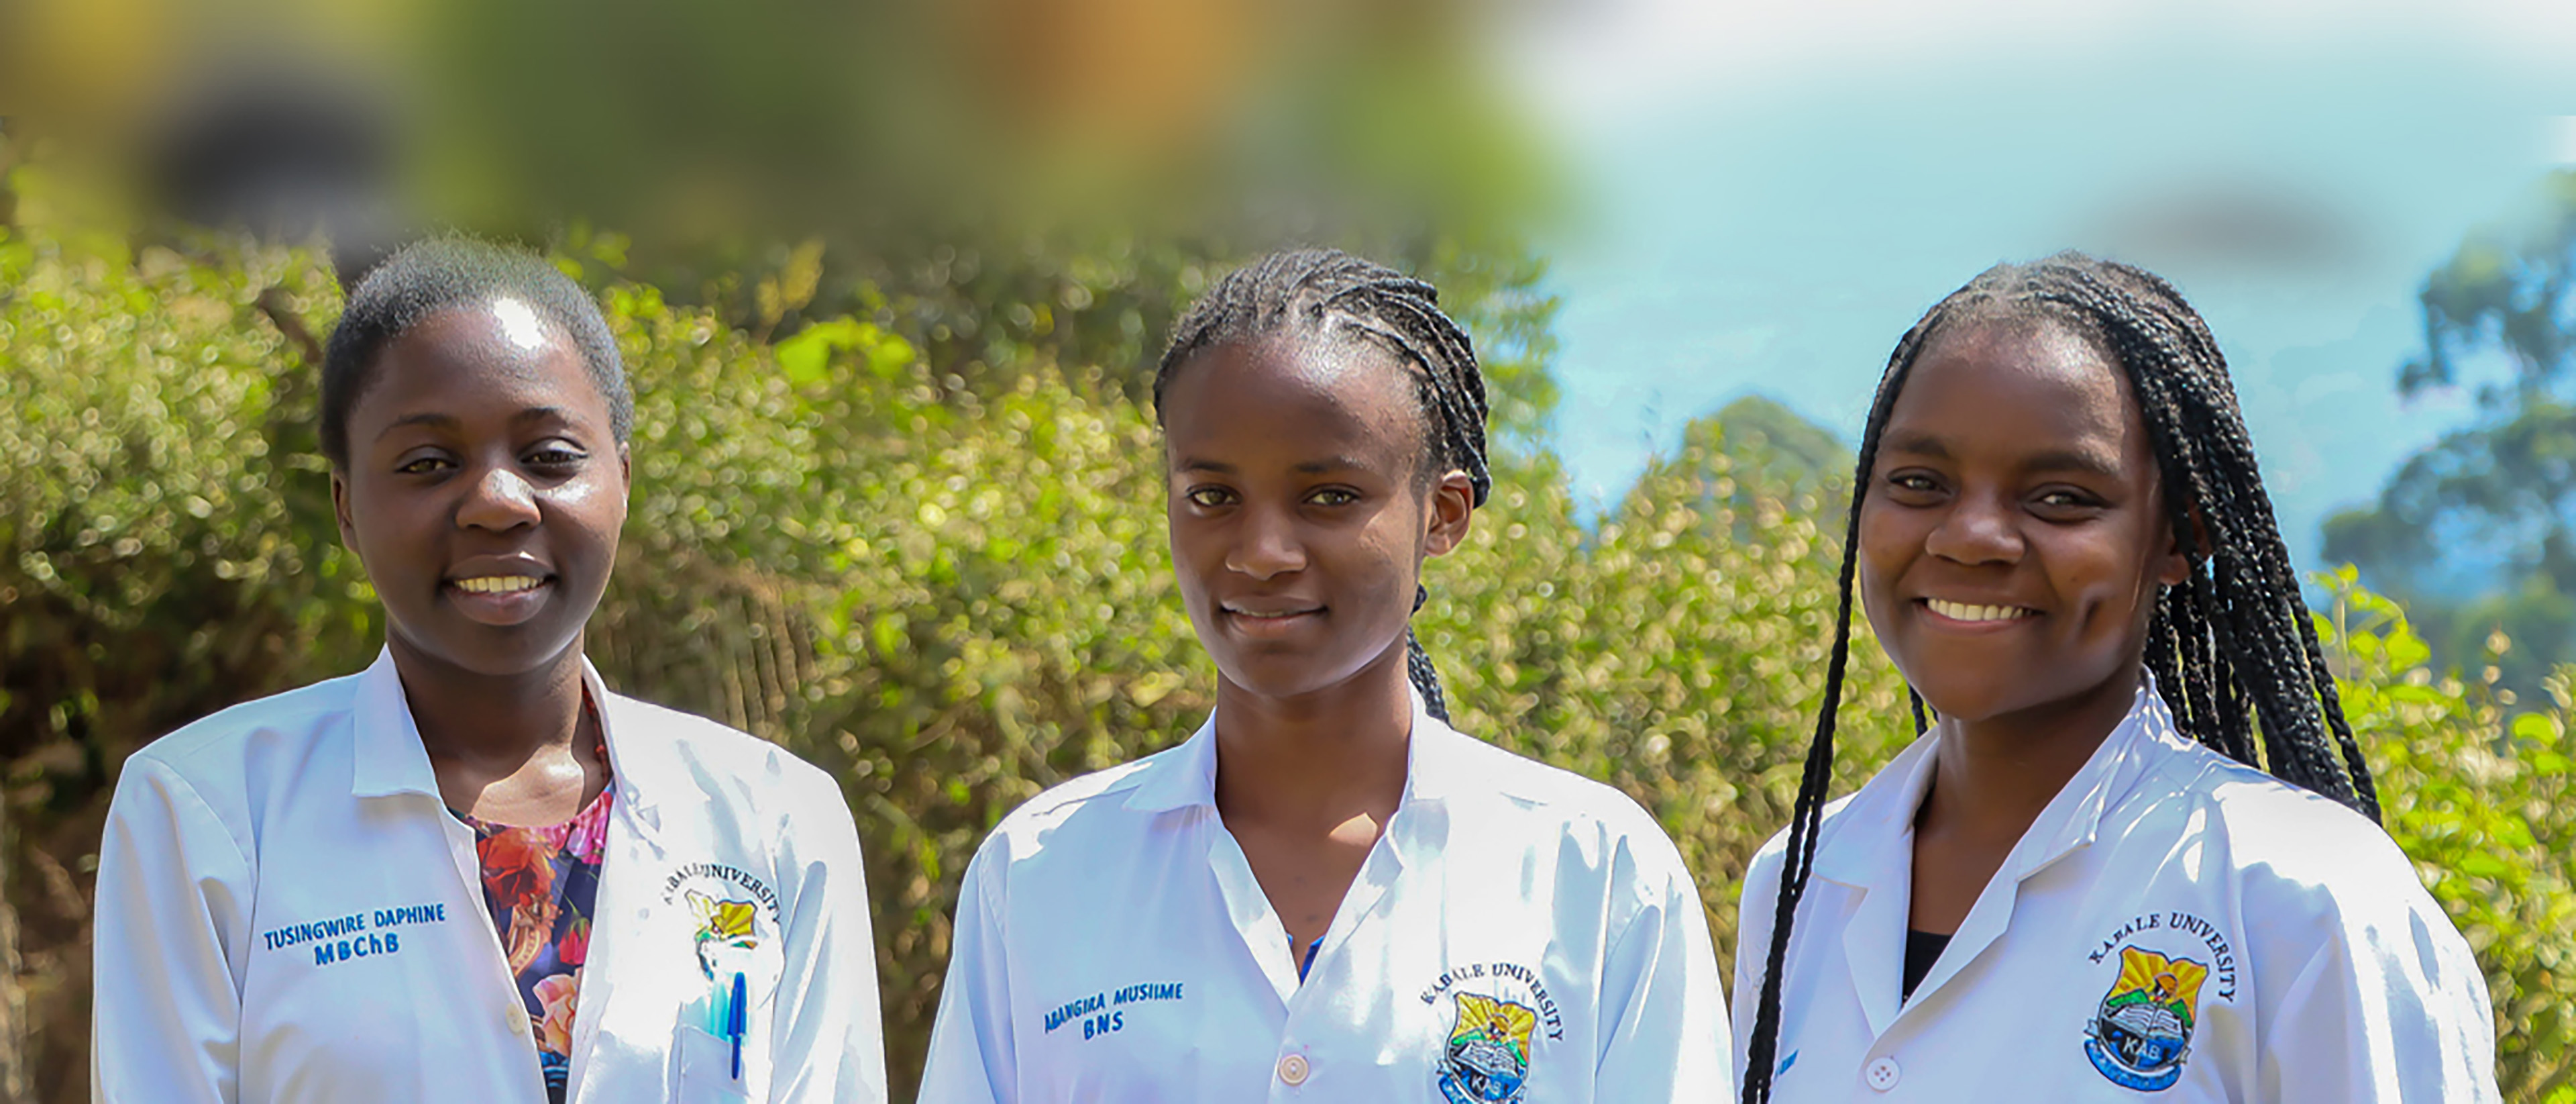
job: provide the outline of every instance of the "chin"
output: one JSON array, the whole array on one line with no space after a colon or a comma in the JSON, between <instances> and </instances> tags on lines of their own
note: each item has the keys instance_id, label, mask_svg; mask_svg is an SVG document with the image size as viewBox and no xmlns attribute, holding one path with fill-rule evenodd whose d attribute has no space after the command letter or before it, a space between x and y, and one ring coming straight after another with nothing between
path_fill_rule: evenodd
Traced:
<instances>
[{"instance_id":1,"label":"chin","mask_svg":"<svg viewBox=\"0 0 2576 1104\"><path fill-rule=\"evenodd\" d=\"M1291 671L1264 664L1220 663L1220 675L1238 689L1262 698L1280 700L1296 698L1327 689L1341 681L1306 671Z\"/></svg>"},{"instance_id":2,"label":"chin","mask_svg":"<svg viewBox=\"0 0 2576 1104\"><path fill-rule=\"evenodd\" d=\"M580 647L584 636L579 625L567 629L560 626L530 624L502 628L480 625L461 626L459 631L424 633L404 631L400 634L410 650L471 674L494 678L506 678L546 670Z\"/></svg>"},{"instance_id":3,"label":"chin","mask_svg":"<svg viewBox=\"0 0 2576 1104\"><path fill-rule=\"evenodd\" d=\"M1909 683L1931 711L1943 719L1956 719L1968 722L1981 722L2032 705L2015 695L2015 691L2026 691L2027 686L2001 686L1974 679L1909 679Z\"/></svg>"}]
</instances>

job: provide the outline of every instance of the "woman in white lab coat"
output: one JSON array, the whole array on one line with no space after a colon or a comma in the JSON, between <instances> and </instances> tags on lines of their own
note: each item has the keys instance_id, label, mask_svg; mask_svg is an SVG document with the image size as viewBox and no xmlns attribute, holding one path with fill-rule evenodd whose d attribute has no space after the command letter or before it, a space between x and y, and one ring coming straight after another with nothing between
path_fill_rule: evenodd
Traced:
<instances>
[{"instance_id":1,"label":"woman in white lab coat","mask_svg":"<svg viewBox=\"0 0 2576 1104\"><path fill-rule=\"evenodd\" d=\"M2493 1021L2471 951L2377 822L2380 800L2339 704L2215 340L2171 285L2141 270L2072 253L1989 271L1930 310L1896 348L1863 433L1826 697L1791 827L1760 852L1746 878L1736 967L1743 1100L1919 1100L2492 1101ZM1825 802L1855 588L1879 640L1938 722L1851 798Z\"/></svg>"},{"instance_id":2,"label":"woman in white lab coat","mask_svg":"<svg viewBox=\"0 0 2576 1104\"><path fill-rule=\"evenodd\" d=\"M1165 436L1172 554L1185 606L1220 675L1214 716L1180 747L1053 788L1015 811L989 836L964 876L953 953L920 1097L927 1104L1308 1100L1659 1104L1722 1099L1727 1082L1723 998L1698 894L1670 842L1644 810L1609 788L1507 753L1449 728L1438 679L1408 631L1425 559L1457 546L1486 493L1483 386L1467 336L1439 310L1431 286L1337 251L1278 253L1224 278L1179 324L1154 388Z\"/></svg>"},{"instance_id":3,"label":"woman in white lab coat","mask_svg":"<svg viewBox=\"0 0 2576 1104\"><path fill-rule=\"evenodd\" d=\"M717 724L609 693L582 655L583 630L605 587L627 508L631 399L614 339L594 302L541 258L467 239L434 239L398 252L356 286L322 369L321 432L341 536L362 562L387 615L385 650L364 672L236 706L160 739L124 764L101 848L96 912L95 1099L113 1102L882 1100L885 1094L874 957L857 837L836 783L774 746Z\"/></svg>"}]
</instances>

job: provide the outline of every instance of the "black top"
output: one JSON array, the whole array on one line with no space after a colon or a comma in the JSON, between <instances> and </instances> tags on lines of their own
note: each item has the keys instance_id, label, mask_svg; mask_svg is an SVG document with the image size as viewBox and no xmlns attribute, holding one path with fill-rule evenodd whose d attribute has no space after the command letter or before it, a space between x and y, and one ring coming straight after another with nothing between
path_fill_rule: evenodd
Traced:
<instances>
[{"instance_id":1,"label":"black top","mask_svg":"<svg viewBox=\"0 0 2576 1104\"><path fill-rule=\"evenodd\" d=\"M1906 945L1902 970L1902 985L1900 1001L1910 1000L1912 994L1951 940L1951 935L1909 929L1906 938Z\"/></svg>"}]
</instances>

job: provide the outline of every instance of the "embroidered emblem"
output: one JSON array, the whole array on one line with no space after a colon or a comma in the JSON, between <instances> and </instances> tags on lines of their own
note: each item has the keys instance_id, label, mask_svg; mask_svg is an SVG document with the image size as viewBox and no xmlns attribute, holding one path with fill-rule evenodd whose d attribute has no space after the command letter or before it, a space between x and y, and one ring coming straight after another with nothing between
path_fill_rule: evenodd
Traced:
<instances>
[{"instance_id":1,"label":"embroidered emblem","mask_svg":"<svg viewBox=\"0 0 2576 1104\"><path fill-rule=\"evenodd\" d=\"M1512 1104L1520 1100L1530 1064L1530 1046L1539 1016L1530 1006L1463 991L1452 993L1456 1019L1438 1066L1438 1085L1448 1104Z\"/></svg>"},{"instance_id":2,"label":"embroidered emblem","mask_svg":"<svg viewBox=\"0 0 2576 1104\"><path fill-rule=\"evenodd\" d=\"M2210 972L2207 964L2123 945L2120 972L2086 1031L2085 1051L2095 1067L2113 1083L2131 1089L2151 1091L2166 1089L2179 1080L2195 1025L2198 996Z\"/></svg>"},{"instance_id":3,"label":"embroidered emblem","mask_svg":"<svg viewBox=\"0 0 2576 1104\"><path fill-rule=\"evenodd\" d=\"M747 952L757 947L760 942L754 933L755 901L721 899L693 889L686 891L685 898L699 925L695 934L697 954L702 969L711 980L715 977L718 959L735 952Z\"/></svg>"}]
</instances>

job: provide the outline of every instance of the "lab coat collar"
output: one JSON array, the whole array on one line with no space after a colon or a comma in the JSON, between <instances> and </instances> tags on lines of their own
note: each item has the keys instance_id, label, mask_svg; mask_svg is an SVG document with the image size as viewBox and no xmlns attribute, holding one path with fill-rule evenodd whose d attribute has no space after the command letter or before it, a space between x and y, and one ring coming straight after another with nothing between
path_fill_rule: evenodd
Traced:
<instances>
[{"instance_id":1,"label":"lab coat collar","mask_svg":"<svg viewBox=\"0 0 2576 1104\"><path fill-rule=\"evenodd\" d=\"M355 739L352 795L364 799L416 792L438 799L436 780L389 649L383 648L374 662L359 676L354 717Z\"/></svg>"},{"instance_id":2,"label":"lab coat collar","mask_svg":"<svg viewBox=\"0 0 2576 1104\"><path fill-rule=\"evenodd\" d=\"M2143 672L2130 711L2036 818L1996 877L2017 880L2030 876L2069 852L2096 840L2104 814L2134 786L2155 752L2181 739L2149 673ZM1912 821L1931 783L1941 734L1937 727L1914 742L1854 796L1819 843L1814 867L1816 877L1864 889L1901 879L1910 868L1910 839Z\"/></svg>"},{"instance_id":3,"label":"lab coat collar","mask_svg":"<svg viewBox=\"0 0 2576 1104\"><path fill-rule=\"evenodd\" d=\"M355 747L352 794L360 799L418 793L439 800L436 779L388 647L358 678L355 714ZM650 832L659 825L651 800L652 793L673 792L673 786L654 783L684 770L674 759L671 748L647 738L629 738L651 727L633 714L642 704L608 693L594 666L584 657L581 674L591 701L597 704L619 805L636 813L639 826Z\"/></svg>"},{"instance_id":4,"label":"lab coat collar","mask_svg":"<svg viewBox=\"0 0 2576 1104\"><path fill-rule=\"evenodd\" d=\"M1860 891L1843 929L1844 952L1860 991L1856 994L1874 1035L1883 1035L1904 1009L1899 1003L1901 956L1910 911L1912 821L1931 782L1940 735L1937 730L1917 740L1849 802L1818 847L1814 876ZM2129 713L2035 819L1978 898L1913 996L1916 1002L1936 990L2002 936L2011 917L2021 881L2097 838L2104 813L2129 792L2154 756L2166 749L2173 739L2171 718L2147 675L2143 677Z\"/></svg>"},{"instance_id":5,"label":"lab coat collar","mask_svg":"<svg viewBox=\"0 0 2576 1104\"><path fill-rule=\"evenodd\" d=\"M1152 761L1124 804L1134 811L1157 813L1200 806L1213 811L1216 769L1215 716L1213 712L1183 745ZM1420 693L1407 687L1414 717L1408 744L1408 764L1405 793L1399 808L1421 801L1443 800L1472 780L1461 776L1471 774L1460 761L1463 743L1472 740L1429 714Z\"/></svg>"}]
</instances>

